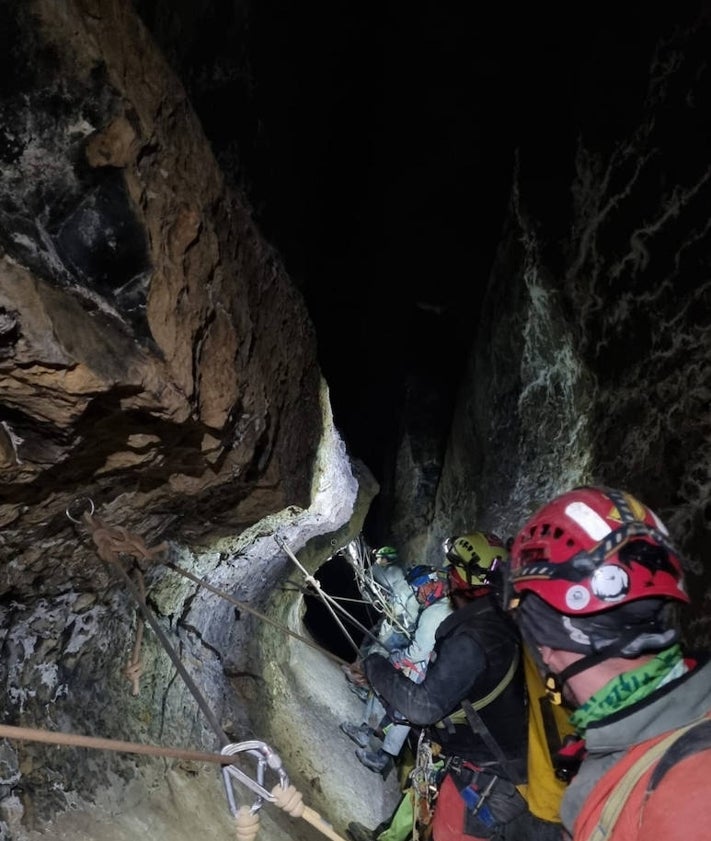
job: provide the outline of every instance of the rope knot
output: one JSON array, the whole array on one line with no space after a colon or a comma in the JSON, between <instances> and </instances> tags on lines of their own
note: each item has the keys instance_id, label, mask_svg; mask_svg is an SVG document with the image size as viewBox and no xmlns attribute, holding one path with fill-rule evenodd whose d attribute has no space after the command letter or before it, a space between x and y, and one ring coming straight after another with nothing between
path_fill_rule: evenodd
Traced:
<instances>
[{"instance_id":1,"label":"rope knot","mask_svg":"<svg viewBox=\"0 0 711 841\"><path fill-rule=\"evenodd\" d=\"M292 784L283 789L279 784L273 788L271 793L274 799L274 803L292 817L301 817L304 811L303 795Z\"/></svg>"},{"instance_id":2,"label":"rope knot","mask_svg":"<svg viewBox=\"0 0 711 841\"><path fill-rule=\"evenodd\" d=\"M258 812L252 813L250 807L242 806L235 817L236 837L238 841L252 841L256 836L259 829L260 821Z\"/></svg>"},{"instance_id":3,"label":"rope knot","mask_svg":"<svg viewBox=\"0 0 711 841\"><path fill-rule=\"evenodd\" d=\"M123 673L127 680L129 680L132 684L132 693L134 696L138 696L140 691L139 683L141 675L143 674L143 663L141 659L129 662L126 666Z\"/></svg>"}]
</instances>

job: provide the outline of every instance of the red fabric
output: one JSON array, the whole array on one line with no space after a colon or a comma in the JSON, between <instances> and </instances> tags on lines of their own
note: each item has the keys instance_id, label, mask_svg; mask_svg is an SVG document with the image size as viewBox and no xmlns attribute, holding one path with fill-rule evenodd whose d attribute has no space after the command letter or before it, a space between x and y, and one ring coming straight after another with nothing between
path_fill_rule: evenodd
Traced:
<instances>
[{"instance_id":1,"label":"red fabric","mask_svg":"<svg viewBox=\"0 0 711 841\"><path fill-rule=\"evenodd\" d=\"M668 770L655 790L645 799L647 784L654 770L654 766L643 775L632 790L612 831L605 841L707 841L711 836L711 791L709 787L711 776L711 748L697 752L675 764ZM597 825L602 809L615 786L624 774L647 749L664 738L665 734L633 748L599 780L584 804L574 828L573 841L586 841Z\"/></svg>"},{"instance_id":2,"label":"red fabric","mask_svg":"<svg viewBox=\"0 0 711 841\"><path fill-rule=\"evenodd\" d=\"M436 803L432 826L432 841L486 841L486 839L464 833L466 805L451 777L447 773L441 784Z\"/></svg>"}]
</instances>

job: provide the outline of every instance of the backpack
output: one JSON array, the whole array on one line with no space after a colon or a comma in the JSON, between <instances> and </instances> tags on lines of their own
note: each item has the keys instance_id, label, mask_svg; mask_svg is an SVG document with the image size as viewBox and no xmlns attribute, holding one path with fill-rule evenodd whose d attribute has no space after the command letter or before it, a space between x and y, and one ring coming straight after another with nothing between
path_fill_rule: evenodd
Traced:
<instances>
[{"instance_id":1,"label":"backpack","mask_svg":"<svg viewBox=\"0 0 711 841\"><path fill-rule=\"evenodd\" d=\"M524 670L528 702L528 780L526 795L529 809L533 815L545 821L560 823L559 806L567 785L557 778L552 757L558 752L566 737L574 733L574 729L569 722L571 711L564 706L552 703L546 693L543 679L528 648L524 645Z\"/></svg>"},{"instance_id":2,"label":"backpack","mask_svg":"<svg viewBox=\"0 0 711 841\"><path fill-rule=\"evenodd\" d=\"M543 679L529 651L523 644L524 673L528 702L528 741L527 784L515 785L467 762L461 763L455 768L450 767L441 781L433 820L433 835L436 841L468 841L498 837L503 825L517 822L522 838L528 832L525 813L550 823L560 823L559 807L566 785L555 776L553 756L561 745L565 736L574 732L569 722L570 711L563 707L552 704L545 691ZM494 701L512 678L518 662L517 656L502 682L485 698L471 706L476 710ZM473 730L477 731L476 715L464 706L451 716L457 723L466 716Z\"/></svg>"}]
</instances>

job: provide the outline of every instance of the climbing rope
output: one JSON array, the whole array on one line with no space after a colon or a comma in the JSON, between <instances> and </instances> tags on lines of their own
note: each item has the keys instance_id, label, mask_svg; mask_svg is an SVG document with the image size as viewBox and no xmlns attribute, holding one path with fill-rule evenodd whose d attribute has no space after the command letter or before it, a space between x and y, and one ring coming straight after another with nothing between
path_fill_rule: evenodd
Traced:
<instances>
[{"instance_id":1,"label":"climbing rope","mask_svg":"<svg viewBox=\"0 0 711 841\"><path fill-rule=\"evenodd\" d=\"M138 696L140 692L140 680L143 670L143 663L141 659L141 649L145 624L139 617L137 620L137 625L135 641L131 658L124 670L124 675L132 683L132 696ZM142 601L145 603L145 585L144 578L140 570L133 570L136 586L140 593Z\"/></svg>"},{"instance_id":2,"label":"climbing rope","mask_svg":"<svg viewBox=\"0 0 711 841\"><path fill-rule=\"evenodd\" d=\"M128 553L153 561L157 555L169 548L165 542L152 549L148 549L142 539L129 533L124 527L110 528L90 512L84 512L82 520L90 532L100 557L117 571L133 596L144 619L148 622L211 726L221 745L229 744L229 740L223 731L215 716L181 661L161 627L147 606L140 589L135 585L119 555Z\"/></svg>"},{"instance_id":3,"label":"climbing rope","mask_svg":"<svg viewBox=\"0 0 711 841\"><path fill-rule=\"evenodd\" d=\"M350 621L365 635L371 638L374 642L378 643L378 638L353 617L332 597L321 588L321 583L305 569L284 539L279 536L275 536L276 542L287 554L304 576L306 582L312 587L327 609L355 652L357 657L360 652L359 647L348 632L339 618L336 614L336 610L349 617Z\"/></svg>"},{"instance_id":4,"label":"climbing rope","mask_svg":"<svg viewBox=\"0 0 711 841\"><path fill-rule=\"evenodd\" d=\"M0 725L0 737L20 741L30 741L58 745L83 747L100 750L110 750L118 752L132 753L159 757L174 758L191 761L217 763L223 765L234 761L228 755L194 751L182 749L149 745L76 734L7 725Z\"/></svg>"},{"instance_id":5,"label":"climbing rope","mask_svg":"<svg viewBox=\"0 0 711 841\"><path fill-rule=\"evenodd\" d=\"M278 755L265 743L257 741L230 744L211 709L183 665L146 603L143 570L139 567L129 571L121 556L128 555L152 563L170 547L165 543L149 549L143 540L122 527L110 527L94 515L94 505L90 500L90 508L82 514L81 521L88 529L101 559L118 571L135 600L144 620L149 623L213 729L222 746L221 755L156 747L83 736L0 726L0 736L108 749L217 762L223 764L223 776L229 806L234 818L238 841L253 841L259 829L258 812L265 800L271 801L294 817L302 817L334 841L344 841L318 813L303 804L303 797L289 782ZM139 622L132 656L125 673L133 682L133 694L137 694L141 666L140 653L144 625ZM230 778L234 777L257 793L257 798L251 807L237 806ZM245 752L258 759L256 782L234 765L233 755ZM264 773L267 767L277 772L280 782L269 792L263 786ZM228 596L174 565L168 565L223 597ZM74 523L78 522L67 509L67 515ZM256 612L241 603L237 603L240 608Z\"/></svg>"},{"instance_id":6,"label":"climbing rope","mask_svg":"<svg viewBox=\"0 0 711 841\"><path fill-rule=\"evenodd\" d=\"M413 635L407 623L403 621L402 613L392 601L390 592L387 587L376 580L373 573L373 565L370 561L370 550L360 534L339 550L338 554L345 558L351 567L359 590L369 604L388 621L394 630L411 640Z\"/></svg>"},{"instance_id":7,"label":"climbing rope","mask_svg":"<svg viewBox=\"0 0 711 841\"><path fill-rule=\"evenodd\" d=\"M311 641L256 610L225 592L204 581L188 571L169 561L165 561L164 565L202 587L226 600L240 609L270 624L318 651L325 656L340 664L347 664L344 659L321 647Z\"/></svg>"},{"instance_id":8,"label":"climbing rope","mask_svg":"<svg viewBox=\"0 0 711 841\"><path fill-rule=\"evenodd\" d=\"M334 831L331 825L317 812L304 804L302 794L291 785L284 789L275 788L272 792L274 803L284 810L293 817L302 818L327 837L335 841L345 841L342 837Z\"/></svg>"},{"instance_id":9,"label":"climbing rope","mask_svg":"<svg viewBox=\"0 0 711 841\"><path fill-rule=\"evenodd\" d=\"M290 782L282 767L280 757L264 742L254 741L225 745L219 754L156 746L87 736L6 725L0 725L0 737L18 741L31 741L57 745L72 746L202 762L221 764L225 778L229 775L239 780L256 793L257 798L251 807L237 806L232 788L228 786L228 802L235 820L238 841L254 841L259 827L259 818L257 813L265 800L275 804L291 816L304 819L333 841L345 841L318 813L303 804L303 797ZM257 782L234 765L238 755L244 752L258 759ZM263 777L266 767L278 773L279 782L270 792L263 787Z\"/></svg>"}]
</instances>

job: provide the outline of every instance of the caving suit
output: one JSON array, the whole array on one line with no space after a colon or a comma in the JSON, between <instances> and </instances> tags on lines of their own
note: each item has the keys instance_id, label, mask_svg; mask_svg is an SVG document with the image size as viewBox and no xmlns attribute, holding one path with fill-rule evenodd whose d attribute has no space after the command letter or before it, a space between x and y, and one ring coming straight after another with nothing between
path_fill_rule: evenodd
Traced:
<instances>
[{"instance_id":1,"label":"caving suit","mask_svg":"<svg viewBox=\"0 0 711 841\"><path fill-rule=\"evenodd\" d=\"M563 823L576 841L588 841L601 820L601 814L625 772L655 744L671 731L711 715L711 663L704 662L642 700L588 726L585 733L585 757L579 770L564 794L561 809ZM702 725L689 731L642 775L622 802L622 811L606 837L608 841L707 841L711 836L711 720L707 719Z\"/></svg>"},{"instance_id":2,"label":"caving suit","mask_svg":"<svg viewBox=\"0 0 711 841\"><path fill-rule=\"evenodd\" d=\"M514 788L526 781L527 729L525 689L518 633L510 618L500 607L494 595L488 592L457 609L438 626L434 652L423 681L416 685L380 655L371 655L364 661L364 670L371 685L391 708L398 710L412 724L427 729L432 741L440 745L447 760L446 770L440 784L440 797L447 791L452 827L438 827L437 812L434 823L434 841L461 838L517 838L513 828L521 814L527 811L524 800ZM475 704L496 691L500 690L493 701L480 709L479 714L507 760L504 768L481 734L473 732L469 723L455 715L464 698ZM487 794L486 807L473 811L468 806L491 782L492 777L497 777Z\"/></svg>"},{"instance_id":3,"label":"caving suit","mask_svg":"<svg viewBox=\"0 0 711 841\"><path fill-rule=\"evenodd\" d=\"M445 597L421 609L417 622L413 638L409 645L389 651L388 661L412 682L419 683L424 680L431 655L435 645L436 633L439 626L453 612L449 599ZM396 756L401 752L410 730L410 725L394 723L386 726L382 749L392 756ZM371 692L367 701L364 716L365 723L374 728L380 726L383 718L387 713L376 692Z\"/></svg>"}]
</instances>

